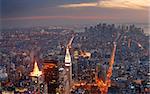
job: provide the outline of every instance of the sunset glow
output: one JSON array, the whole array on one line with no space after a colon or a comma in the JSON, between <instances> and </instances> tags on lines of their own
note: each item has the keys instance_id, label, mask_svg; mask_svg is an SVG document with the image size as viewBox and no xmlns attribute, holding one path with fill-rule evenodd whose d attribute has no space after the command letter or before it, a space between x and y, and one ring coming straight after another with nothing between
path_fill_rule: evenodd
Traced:
<instances>
[{"instance_id":1,"label":"sunset glow","mask_svg":"<svg viewBox=\"0 0 150 94\"><path fill-rule=\"evenodd\" d=\"M68 8L72 8L87 7L97 7L104 8L102 7L107 8L122 8L137 9L144 9L150 6L150 1L148 0L102 0L101 2L101 0L97 2L84 3L72 4L61 5L58 7Z\"/></svg>"}]
</instances>

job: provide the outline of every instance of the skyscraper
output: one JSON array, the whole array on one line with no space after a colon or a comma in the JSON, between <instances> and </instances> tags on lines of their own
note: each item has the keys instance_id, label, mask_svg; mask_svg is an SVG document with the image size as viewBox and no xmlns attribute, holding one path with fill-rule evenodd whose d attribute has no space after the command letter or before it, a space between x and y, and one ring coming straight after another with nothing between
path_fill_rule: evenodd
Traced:
<instances>
[{"instance_id":1,"label":"skyscraper","mask_svg":"<svg viewBox=\"0 0 150 94\"><path fill-rule=\"evenodd\" d=\"M31 78L32 76L32 81L36 82L36 86L34 86L35 91L40 92L40 88L39 90L40 87L40 84L43 82L38 79L42 78L42 71L40 71L38 65L36 61L34 63L34 67L32 72L30 74Z\"/></svg>"},{"instance_id":2,"label":"skyscraper","mask_svg":"<svg viewBox=\"0 0 150 94\"><path fill-rule=\"evenodd\" d=\"M68 88L66 90L67 93L66 94L68 93L69 94L70 86L71 88L72 78L72 68L71 57L68 46L66 49L65 62L65 66L67 78Z\"/></svg>"},{"instance_id":3,"label":"skyscraper","mask_svg":"<svg viewBox=\"0 0 150 94\"><path fill-rule=\"evenodd\" d=\"M43 71L44 75L44 79L47 86L48 91L47 89L48 94L56 94L56 90L58 87L58 82L59 74L57 65L58 61L54 60L45 60L44 63Z\"/></svg>"}]
</instances>

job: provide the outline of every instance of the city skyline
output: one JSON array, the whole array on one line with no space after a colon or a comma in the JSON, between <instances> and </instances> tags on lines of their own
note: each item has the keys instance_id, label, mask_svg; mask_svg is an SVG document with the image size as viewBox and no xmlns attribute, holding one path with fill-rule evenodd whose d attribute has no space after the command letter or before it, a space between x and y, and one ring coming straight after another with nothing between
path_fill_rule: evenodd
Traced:
<instances>
[{"instance_id":1,"label":"city skyline","mask_svg":"<svg viewBox=\"0 0 150 94\"><path fill-rule=\"evenodd\" d=\"M149 44L150 30L150 16L149 12L150 6L150 0L0 0L0 94L73 94L150 94L150 72L149 68L150 54Z\"/></svg>"},{"instance_id":2,"label":"city skyline","mask_svg":"<svg viewBox=\"0 0 150 94\"><path fill-rule=\"evenodd\" d=\"M2 27L5 26L19 26L46 25L63 25L78 24L97 23L101 21L105 22L122 23L148 23L149 17L149 13L148 11L150 6L149 5L149 0L131 0L133 1L127 0L68 0L54 0L31 0L12 0L14 1L6 0L0 0L1 4L1 19Z\"/></svg>"}]
</instances>

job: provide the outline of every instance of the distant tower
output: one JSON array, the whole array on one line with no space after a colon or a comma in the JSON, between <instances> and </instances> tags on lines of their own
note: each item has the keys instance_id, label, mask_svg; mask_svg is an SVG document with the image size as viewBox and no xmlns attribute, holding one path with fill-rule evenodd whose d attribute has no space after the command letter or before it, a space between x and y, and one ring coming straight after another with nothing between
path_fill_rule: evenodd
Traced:
<instances>
[{"instance_id":1,"label":"distant tower","mask_svg":"<svg viewBox=\"0 0 150 94\"><path fill-rule=\"evenodd\" d=\"M70 90L71 85L72 81L72 68L71 57L68 46L66 49L65 63L65 68L66 66L65 70L66 68L67 79L68 77L69 86L68 90Z\"/></svg>"}]
</instances>

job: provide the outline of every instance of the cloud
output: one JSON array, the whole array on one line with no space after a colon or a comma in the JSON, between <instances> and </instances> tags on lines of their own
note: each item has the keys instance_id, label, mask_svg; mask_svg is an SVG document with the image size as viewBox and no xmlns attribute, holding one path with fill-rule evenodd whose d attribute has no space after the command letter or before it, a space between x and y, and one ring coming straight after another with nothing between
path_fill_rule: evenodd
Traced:
<instances>
[{"instance_id":1,"label":"cloud","mask_svg":"<svg viewBox=\"0 0 150 94\"><path fill-rule=\"evenodd\" d=\"M93 2L89 3L85 3L73 4L61 5L58 7L67 8L71 8L84 7L94 7L98 5L98 3L96 2Z\"/></svg>"},{"instance_id":2,"label":"cloud","mask_svg":"<svg viewBox=\"0 0 150 94\"><path fill-rule=\"evenodd\" d=\"M107 0L103 1L99 1L99 7L103 7L114 8L122 8L137 9L145 9L145 8L150 6L149 3L150 5L150 1L148 0Z\"/></svg>"},{"instance_id":3,"label":"cloud","mask_svg":"<svg viewBox=\"0 0 150 94\"><path fill-rule=\"evenodd\" d=\"M118 8L122 9L126 8L131 9L139 9L137 10L141 9L139 10L144 9L146 9L144 8L150 7L150 0L102 0L95 2L84 3L72 4L60 5L57 7L66 8L73 8L88 7L93 7L108 8Z\"/></svg>"}]
</instances>

